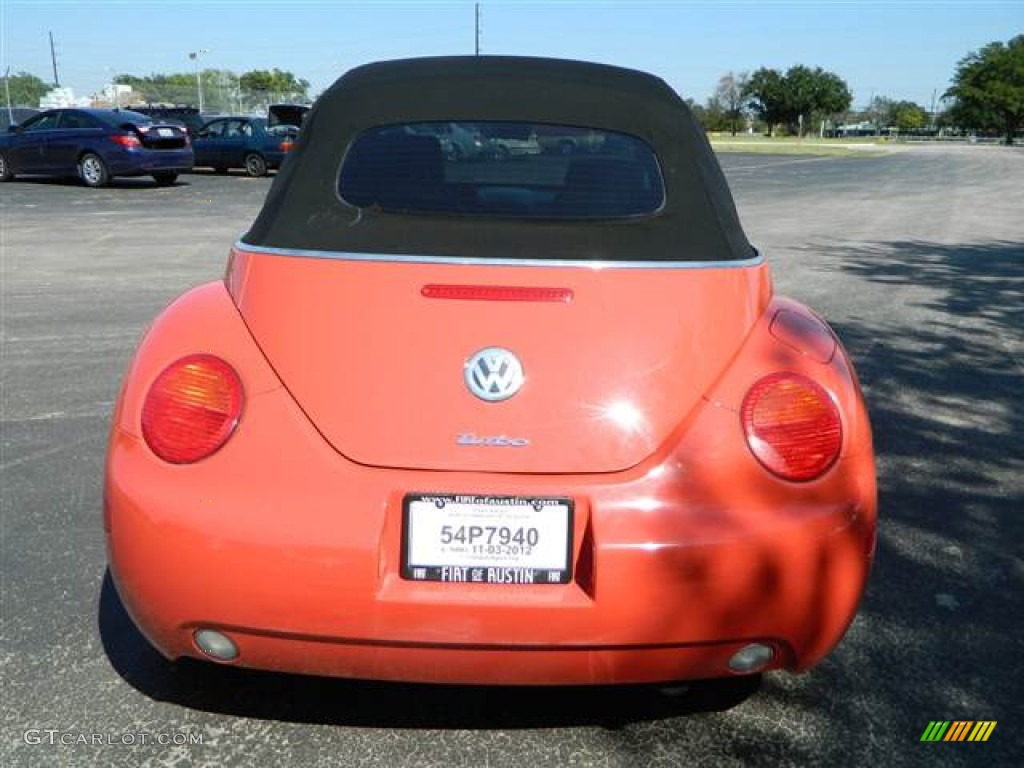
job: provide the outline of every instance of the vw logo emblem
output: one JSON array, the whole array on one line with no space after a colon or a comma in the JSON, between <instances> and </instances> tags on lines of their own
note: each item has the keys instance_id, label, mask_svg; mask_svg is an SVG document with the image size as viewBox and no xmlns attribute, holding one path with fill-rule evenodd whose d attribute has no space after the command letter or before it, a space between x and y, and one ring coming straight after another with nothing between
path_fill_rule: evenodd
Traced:
<instances>
[{"instance_id":1,"label":"vw logo emblem","mask_svg":"<svg viewBox=\"0 0 1024 768\"><path fill-rule=\"evenodd\" d=\"M477 397L488 402L496 402L506 400L518 392L525 380L522 364L513 352L499 347L489 347L476 352L464 364L464 379L469 390Z\"/></svg>"}]
</instances>

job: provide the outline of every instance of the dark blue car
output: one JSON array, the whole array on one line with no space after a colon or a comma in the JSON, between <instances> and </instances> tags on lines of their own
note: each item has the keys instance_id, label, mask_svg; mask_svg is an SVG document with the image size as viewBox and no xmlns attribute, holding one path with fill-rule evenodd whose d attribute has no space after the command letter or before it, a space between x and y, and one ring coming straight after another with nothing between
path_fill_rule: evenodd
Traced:
<instances>
[{"instance_id":1,"label":"dark blue car","mask_svg":"<svg viewBox=\"0 0 1024 768\"><path fill-rule=\"evenodd\" d=\"M196 136L193 144L195 155L195 167L212 167L218 172L225 172L231 168L243 168L250 177L264 176L269 169L278 169L293 146L299 128L288 125L276 125L269 128L267 119L261 117L234 116L214 119L205 124Z\"/></svg>"},{"instance_id":2,"label":"dark blue car","mask_svg":"<svg viewBox=\"0 0 1024 768\"><path fill-rule=\"evenodd\" d=\"M56 109L43 112L0 134L0 181L9 181L18 174L60 176L77 176L89 187L104 187L113 177L151 175L160 186L172 185L180 173L193 167L193 153L187 133L181 126L156 122L147 116L126 110L96 109Z\"/></svg>"}]
</instances>

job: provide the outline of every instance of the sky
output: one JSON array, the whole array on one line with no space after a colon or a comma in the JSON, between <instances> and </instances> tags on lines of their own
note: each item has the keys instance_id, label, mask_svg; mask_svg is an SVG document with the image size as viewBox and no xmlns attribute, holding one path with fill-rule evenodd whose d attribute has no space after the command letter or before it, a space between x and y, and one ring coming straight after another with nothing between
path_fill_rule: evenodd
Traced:
<instances>
[{"instance_id":1,"label":"sky","mask_svg":"<svg viewBox=\"0 0 1024 768\"><path fill-rule=\"evenodd\" d=\"M823 68L842 76L854 93L854 108L864 108L874 95L913 101L928 109L949 85L958 61L986 44L1024 34L1024 0L976 0L972 2L793 1L645 2L601 2L593 0L483 0L480 4L480 53L551 56L602 62L644 70L659 75L684 97L705 103L722 75L771 67L782 70L796 64ZM29 72L49 82L54 80L48 33L53 33L60 82L82 97L98 92L116 74L147 74L195 71L187 53L202 50L202 67L242 72L277 67L310 81L314 96L351 67L372 61L430 55L472 54L476 38L473 0L346 2L339 0L129 0L0 0L0 72Z\"/></svg>"}]
</instances>

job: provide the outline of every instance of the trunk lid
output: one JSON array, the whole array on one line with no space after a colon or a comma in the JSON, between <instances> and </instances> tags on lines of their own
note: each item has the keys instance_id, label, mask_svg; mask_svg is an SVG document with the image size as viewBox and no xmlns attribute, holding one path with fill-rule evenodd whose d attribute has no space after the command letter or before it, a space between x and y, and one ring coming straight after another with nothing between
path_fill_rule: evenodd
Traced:
<instances>
[{"instance_id":1,"label":"trunk lid","mask_svg":"<svg viewBox=\"0 0 1024 768\"><path fill-rule=\"evenodd\" d=\"M620 269L409 263L286 256L235 251L228 272L228 287L254 338L296 401L335 450L356 462L380 467L526 473L587 473L620 471L640 463L665 443L731 361L771 296L767 267ZM516 395L491 403L471 393L463 371L474 353L494 347L512 351L521 363L525 381ZM478 300L423 296L427 285L556 288L572 291L572 301Z\"/></svg>"},{"instance_id":2,"label":"trunk lid","mask_svg":"<svg viewBox=\"0 0 1024 768\"><path fill-rule=\"evenodd\" d=\"M283 126L288 126L300 128L310 108L309 106L292 104L272 104L268 106L268 127Z\"/></svg>"},{"instance_id":3,"label":"trunk lid","mask_svg":"<svg viewBox=\"0 0 1024 768\"><path fill-rule=\"evenodd\" d=\"M187 131L184 126L166 122L143 124L127 123L120 127L125 130L131 130L137 135L144 147L154 150L175 150L185 148L189 143Z\"/></svg>"}]
</instances>

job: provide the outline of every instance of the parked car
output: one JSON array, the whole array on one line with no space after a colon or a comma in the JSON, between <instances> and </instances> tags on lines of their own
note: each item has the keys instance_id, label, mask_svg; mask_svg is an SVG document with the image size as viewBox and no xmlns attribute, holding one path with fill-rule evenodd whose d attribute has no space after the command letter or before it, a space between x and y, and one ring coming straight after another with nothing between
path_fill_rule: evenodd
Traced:
<instances>
[{"instance_id":1,"label":"parked car","mask_svg":"<svg viewBox=\"0 0 1024 768\"><path fill-rule=\"evenodd\" d=\"M289 104L272 104L268 106L268 127L273 128L277 126L289 126L295 128L300 128L306 116L310 109L309 105Z\"/></svg>"},{"instance_id":2,"label":"parked car","mask_svg":"<svg viewBox=\"0 0 1024 768\"><path fill-rule=\"evenodd\" d=\"M287 125L268 127L267 118L244 116L219 117L208 122L199 130L193 143L196 167L211 167L222 173L231 168L243 168L250 177L266 176L268 169L278 169L293 146L297 128Z\"/></svg>"},{"instance_id":3,"label":"parked car","mask_svg":"<svg viewBox=\"0 0 1024 768\"><path fill-rule=\"evenodd\" d=\"M601 150L603 137L598 133L574 127L561 127L545 125L539 126L535 136L542 152L562 154L572 154L576 152L592 152Z\"/></svg>"},{"instance_id":4,"label":"parked car","mask_svg":"<svg viewBox=\"0 0 1024 768\"><path fill-rule=\"evenodd\" d=\"M487 151L498 159L506 159L519 156L540 154L543 150L537 134L538 130L550 129L547 125L541 124L525 126L519 123L507 122L495 123L482 123L480 128L486 143Z\"/></svg>"},{"instance_id":5,"label":"parked car","mask_svg":"<svg viewBox=\"0 0 1024 768\"><path fill-rule=\"evenodd\" d=\"M454 57L374 63L348 72L319 99L253 225L231 249L224 277L185 293L159 316L135 353L114 412L106 469L104 511L111 574L128 613L163 656L290 672L409 681L486 684L604 684L720 677L813 666L837 644L858 610L877 540L875 467L867 412L852 365L832 329L803 304L775 295L767 260L747 241L716 158L683 100L655 76L599 64L514 57ZM535 136L539 125L586 127L594 151L457 162L421 126L468 117L497 137Z\"/></svg>"},{"instance_id":6,"label":"parked car","mask_svg":"<svg viewBox=\"0 0 1024 768\"><path fill-rule=\"evenodd\" d=\"M150 105L137 106L133 105L128 109L148 116L157 121L179 125L185 127L192 139L208 118L204 118L196 107L178 106Z\"/></svg>"},{"instance_id":7,"label":"parked car","mask_svg":"<svg viewBox=\"0 0 1024 768\"><path fill-rule=\"evenodd\" d=\"M421 123L409 128L408 132L436 137L445 156L453 161L478 159L490 151L490 146L478 128L473 124L447 121L441 122Z\"/></svg>"},{"instance_id":8,"label":"parked car","mask_svg":"<svg viewBox=\"0 0 1024 768\"><path fill-rule=\"evenodd\" d=\"M172 185L179 174L192 168L193 154L187 132L179 126L153 121L150 117L126 110L76 109L49 110L30 118L20 125L9 127L7 133L0 135L0 181L11 181L17 174L59 176L78 176L86 186L105 187L113 177L151 175L160 186Z\"/></svg>"}]
</instances>

